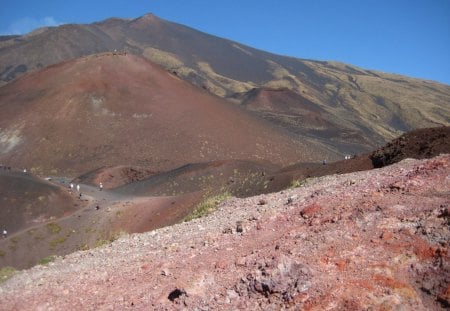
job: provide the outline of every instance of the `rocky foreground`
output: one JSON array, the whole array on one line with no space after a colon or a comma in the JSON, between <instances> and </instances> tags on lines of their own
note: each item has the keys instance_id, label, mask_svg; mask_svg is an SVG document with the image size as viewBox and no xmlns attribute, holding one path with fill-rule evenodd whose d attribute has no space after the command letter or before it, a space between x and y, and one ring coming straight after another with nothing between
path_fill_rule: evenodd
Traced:
<instances>
[{"instance_id":1,"label":"rocky foreground","mask_svg":"<svg viewBox=\"0 0 450 311\"><path fill-rule=\"evenodd\" d=\"M96 249L79 252L60 258L46 266L37 266L19 273L0 285L0 310L129 310L284 310L442 310L450 307L450 264L448 251L450 234L450 155L442 155L429 160L405 160L399 163L377 170L311 179L299 187L281 192L244 199L232 199L220 205L218 210L207 217L146 233L125 236L110 244Z\"/></svg>"}]
</instances>

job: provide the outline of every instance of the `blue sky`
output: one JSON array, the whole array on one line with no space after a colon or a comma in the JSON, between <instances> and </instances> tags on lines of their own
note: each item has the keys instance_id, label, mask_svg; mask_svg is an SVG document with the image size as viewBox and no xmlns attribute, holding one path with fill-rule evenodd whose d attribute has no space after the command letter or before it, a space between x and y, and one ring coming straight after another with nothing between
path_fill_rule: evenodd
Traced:
<instances>
[{"instance_id":1,"label":"blue sky","mask_svg":"<svg viewBox=\"0 0 450 311\"><path fill-rule=\"evenodd\" d=\"M112 17L135 18L150 12L164 19L186 25L202 31L275 53L308 59L340 61L366 68L443 82L450 85L450 0L266 0L116 0L103 1L89 0L68 1L56 0L0 0L0 34L25 33L37 27L58 25L64 23L90 23Z\"/></svg>"}]
</instances>

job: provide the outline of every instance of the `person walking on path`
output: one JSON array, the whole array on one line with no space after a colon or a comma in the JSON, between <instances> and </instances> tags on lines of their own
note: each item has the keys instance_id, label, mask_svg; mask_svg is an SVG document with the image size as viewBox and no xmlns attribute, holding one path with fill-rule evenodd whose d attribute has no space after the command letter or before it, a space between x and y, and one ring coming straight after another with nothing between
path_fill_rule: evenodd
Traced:
<instances>
[{"instance_id":1,"label":"person walking on path","mask_svg":"<svg viewBox=\"0 0 450 311\"><path fill-rule=\"evenodd\" d=\"M77 192L80 192L80 186L78 183L76 187L77 188Z\"/></svg>"},{"instance_id":2,"label":"person walking on path","mask_svg":"<svg viewBox=\"0 0 450 311\"><path fill-rule=\"evenodd\" d=\"M103 184L101 181L99 185L99 190L102 191L103 189Z\"/></svg>"}]
</instances>

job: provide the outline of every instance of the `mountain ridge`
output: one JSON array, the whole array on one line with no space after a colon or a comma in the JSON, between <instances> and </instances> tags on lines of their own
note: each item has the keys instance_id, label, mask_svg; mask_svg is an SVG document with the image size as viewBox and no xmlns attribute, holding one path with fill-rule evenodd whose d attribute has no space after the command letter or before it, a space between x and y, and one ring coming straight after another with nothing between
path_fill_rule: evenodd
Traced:
<instances>
[{"instance_id":1,"label":"mountain ridge","mask_svg":"<svg viewBox=\"0 0 450 311\"><path fill-rule=\"evenodd\" d=\"M450 86L438 83L365 69L337 62L317 61L271 54L227 39L223 39L179 24L166 21L150 14L134 19L113 18L87 25L67 25L46 29L33 35L23 36L0 42L0 79L4 85L26 71L42 68L54 62L102 52L126 51L132 54L140 55L156 63L181 78L235 104L242 104L238 99L255 89L287 89L312 102L327 113L327 122L339 124L338 135L329 140L339 153L357 153L369 151L412 129L450 124L450 109L448 105L450 98ZM290 129L294 134L308 137L308 132L298 123L290 121L299 117L294 111L284 112L275 109L268 119L278 125ZM330 129L317 127L318 136L326 136ZM348 142L346 132L361 139ZM264 111L257 110L253 113L264 118L268 116Z\"/></svg>"}]
</instances>

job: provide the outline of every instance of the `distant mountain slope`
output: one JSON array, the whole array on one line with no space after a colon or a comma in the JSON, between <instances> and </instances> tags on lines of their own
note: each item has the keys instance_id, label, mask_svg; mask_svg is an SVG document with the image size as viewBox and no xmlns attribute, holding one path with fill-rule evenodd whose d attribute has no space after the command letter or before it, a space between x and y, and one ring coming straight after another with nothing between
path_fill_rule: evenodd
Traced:
<instances>
[{"instance_id":1,"label":"distant mountain slope","mask_svg":"<svg viewBox=\"0 0 450 311\"><path fill-rule=\"evenodd\" d=\"M239 104L258 92L265 93L269 90L283 90L291 92L286 98L270 97L271 105L270 112L264 106L248 105L255 113L304 137L311 137L320 141L324 140L342 153L355 153L371 150L398 136L403 132L418 128L445 125L450 125L450 86L437 83L363 69L341 63L312 61L276 55L248 47L233 41L222 39L148 14L140 18L128 20L115 18L88 25L65 25L54 28L44 28L24 36L14 37L0 41L0 83L7 83L26 72L75 57L106 51L124 51L142 56L157 63L178 76L215 94ZM315 123L307 119L311 116L297 112L306 101L317 108L321 122ZM286 99L289 105L283 104Z\"/></svg>"},{"instance_id":2,"label":"distant mountain slope","mask_svg":"<svg viewBox=\"0 0 450 311\"><path fill-rule=\"evenodd\" d=\"M336 153L323 146L293 137L263 120L252 115L246 111L195 87L140 57L128 54L108 53L73 60L51 66L27 75L0 88L0 160L12 166L27 167L35 173L77 175L104 166L112 166L125 164L146 166L150 170L161 171L196 162L227 159L265 160L282 165L294 162L336 157Z\"/></svg>"}]
</instances>

